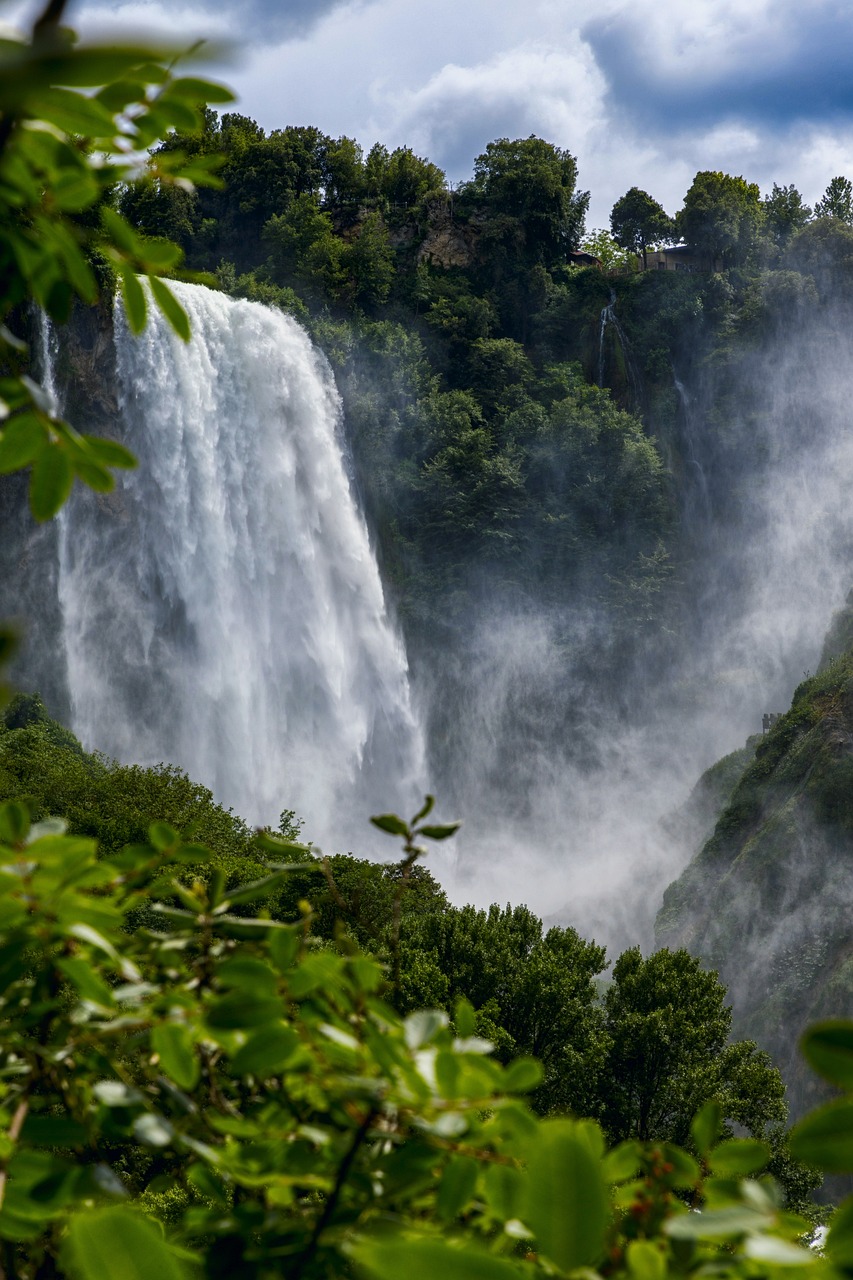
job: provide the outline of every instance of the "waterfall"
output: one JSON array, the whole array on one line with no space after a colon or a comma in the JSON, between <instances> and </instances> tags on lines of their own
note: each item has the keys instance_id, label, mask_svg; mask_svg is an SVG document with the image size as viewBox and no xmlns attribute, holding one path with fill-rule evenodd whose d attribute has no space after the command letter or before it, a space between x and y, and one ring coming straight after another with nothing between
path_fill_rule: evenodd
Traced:
<instances>
[{"instance_id":1,"label":"waterfall","mask_svg":"<svg viewBox=\"0 0 853 1280\"><path fill-rule=\"evenodd\" d=\"M599 335L599 351L597 384L600 388L604 386L605 360L605 336L608 323L613 322L615 318L614 308L616 299L615 292L611 289L609 302L602 310L600 314Z\"/></svg>"},{"instance_id":2,"label":"waterfall","mask_svg":"<svg viewBox=\"0 0 853 1280\"><path fill-rule=\"evenodd\" d=\"M686 458L689 473L686 479L684 497L686 512L694 528L707 526L712 519L712 511L708 479L699 453L698 444L696 414L692 400L684 384L673 371L673 382L681 405L686 449Z\"/></svg>"},{"instance_id":3,"label":"waterfall","mask_svg":"<svg viewBox=\"0 0 853 1280\"><path fill-rule=\"evenodd\" d=\"M253 303L232 300L205 287L172 285L191 318L193 341L184 345L153 308L144 334L134 338L117 306L114 322L122 438L140 460L107 499L81 491L69 505L62 525L59 584L73 728L85 745L126 761L176 763L251 822L276 823L283 808L306 818L306 836L338 847L364 848L367 814L376 807L409 806L422 785L423 752L410 698L404 650L388 616L377 566L347 473L339 401L328 364L295 320Z\"/></svg>"},{"instance_id":4,"label":"waterfall","mask_svg":"<svg viewBox=\"0 0 853 1280\"><path fill-rule=\"evenodd\" d=\"M622 353L627 379L635 406L641 405L643 394L643 384L625 332L615 312L616 294L611 287L609 303L601 310L599 325L599 348L597 378L597 385L603 389L605 382L605 339L608 326L612 326Z\"/></svg>"}]
</instances>

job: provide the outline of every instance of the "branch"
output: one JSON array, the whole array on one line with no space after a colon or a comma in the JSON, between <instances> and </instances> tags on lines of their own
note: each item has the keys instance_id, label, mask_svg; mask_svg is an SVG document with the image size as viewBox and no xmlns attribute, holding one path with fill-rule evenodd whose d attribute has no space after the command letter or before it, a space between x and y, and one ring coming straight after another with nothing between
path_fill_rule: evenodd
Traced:
<instances>
[{"instance_id":1,"label":"branch","mask_svg":"<svg viewBox=\"0 0 853 1280\"><path fill-rule=\"evenodd\" d=\"M29 1102L27 1097L18 1104L7 1133L12 1144L16 1144L19 1137L28 1112ZM8 1176L8 1170L6 1166L0 1172L0 1209L4 1200Z\"/></svg>"},{"instance_id":2,"label":"branch","mask_svg":"<svg viewBox=\"0 0 853 1280\"><path fill-rule=\"evenodd\" d=\"M334 1214L347 1177L356 1155L378 1113L372 1108L367 1112L353 1136L353 1140L340 1165L333 1189L325 1203L322 1213L317 1221L308 1243L297 1263L293 1275L296 1280L301 1275L316 1253L323 1232L329 1224Z\"/></svg>"},{"instance_id":3,"label":"branch","mask_svg":"<svg viewBox=\"0 0 853 1280\"><path fill-rule=\"evenodd\" d=\"M51 37L54 29L58 27L60 23L67 5L67 0L48 0L46 7L36 20L33 26L33 44L40 43L46 36Z\"/></svg>"}]
</instances>

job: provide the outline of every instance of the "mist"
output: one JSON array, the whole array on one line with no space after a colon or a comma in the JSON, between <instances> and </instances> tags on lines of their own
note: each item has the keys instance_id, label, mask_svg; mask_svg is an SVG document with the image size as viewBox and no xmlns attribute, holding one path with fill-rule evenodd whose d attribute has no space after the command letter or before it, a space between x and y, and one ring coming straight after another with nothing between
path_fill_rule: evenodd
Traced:
<instances>
[{"instance_id":1,"label":"mist","mask_svg":"<svg viewBox=\"0 0 853 1280\"><path fill-rule=\"evenodd\" d=\"M827 626L850 588L853 557L853 439L849 427L853 369L848 309L797 287L791 295L767 299L756 330L738 335L738 345L725 361L688 360L674 375L681 384L675 437L661 440L675 474L679 515L678 609L641 641L622 667L612 659L621 620L577 599L562 612L495 608L477 623L451 683L464 686L464 697L453 696L452 731L441 740L445 769L438 774L466 825L457 839L457 860L449 888L455 901L523 901L552 922L572 925L616 952L629 945L653 946L653 922L664 889L696 851L683 824L669 820L685 803L702 770L761 731L763 714L787 711L796 685L816 670ZM441 699L441 678L424 695L432 706Z\"/></svg>"}]
</instances>

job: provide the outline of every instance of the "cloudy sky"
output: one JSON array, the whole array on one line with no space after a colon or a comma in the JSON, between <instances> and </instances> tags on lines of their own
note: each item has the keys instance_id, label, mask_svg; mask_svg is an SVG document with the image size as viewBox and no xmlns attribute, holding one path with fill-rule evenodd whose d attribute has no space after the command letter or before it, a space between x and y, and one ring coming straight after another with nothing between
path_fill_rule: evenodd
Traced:
<instances>
[{"instance_id":1,"label":"cloudy sky","mask_svg":"<svg viewBox=\"0 0 853 1280\"><path fill-rule=\"evenodd\" d=\"M536 134L572 151L579 160L581 185L592 195L589 226L606 226L612 202L634 184L649 191L674 213L697 169L721 169L758 182L766 194L774 183L795 183L810 203L819 197L833 174L853 175L853 7L845 0L479 0L216 0L203 7L199 0L75 0L69 18L83 34L110 25L230 38L241 52L221 74L239 92L240 109L268 128L311 123L331 134L355 136L366 148L378 139L390 147L405 144L440 164L454 182L470 176L473 158L495 137Z\"/></svg>"}]
</instances>

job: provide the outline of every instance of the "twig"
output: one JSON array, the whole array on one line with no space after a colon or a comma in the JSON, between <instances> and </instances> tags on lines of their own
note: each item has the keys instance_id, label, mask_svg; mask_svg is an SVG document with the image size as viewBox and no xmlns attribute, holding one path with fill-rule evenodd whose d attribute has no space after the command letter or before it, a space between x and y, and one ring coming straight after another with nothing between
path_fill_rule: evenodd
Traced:
<instances>
[{"instance_id":1,"label":"twig","mask_svg":"<svg viewBox=\"0 0 853 1280\"><path fill-rule=\"evenodd\" d=\"M393 960L393 984L395 997L399 997L401 973L400 938L402 921L402 904L415 862L426 851L413 843L413 837L411 833L407 836L404 848L407 856L399 865L401 874L393 902L391 947Z\"/></svg>"},{"instance_id":2,"label":"twig","mask_svg":"<svg viewBox=\"0 0 853 1280\"><path fill-rule=\"evenodd\" d=\"M17 1106L7 1133L11 1143L15 1144L19 1137L28 1112L29 1102L25 1097ZM8 1176L8 1169L4 1166L0 1172L0 1209L3 1204Z\"/></svg>"},{"instance_id":3,"label":"twig","mask_svg":"<svg viewBox=\"0 0 853 1280\"><path fill-rule=\"evenodd\" d=\"M369 1109L353 1136L351 1144L340 1164L334 1186L325 1203L322 1213L318 1219L307 1245L297 1263L293 1276L295 1280L301 1275L316 1253L323 1232L329 1224L334 1214L347 1177L356 1155L378 1113L373 1109Z\"/></svg>"},{"instance_id":4,"label":"twig","mask_svg":"<svg viewBox=\"0 0 853 1280\"><path fill-rule=\"evenodd\" d=\"M44 35L59 25L67 5L67 0L48 0L46 7L36 20L33 27L34 43L41 40Z\"/></svg>"}]
</instances>

